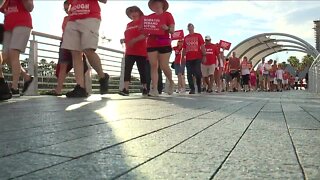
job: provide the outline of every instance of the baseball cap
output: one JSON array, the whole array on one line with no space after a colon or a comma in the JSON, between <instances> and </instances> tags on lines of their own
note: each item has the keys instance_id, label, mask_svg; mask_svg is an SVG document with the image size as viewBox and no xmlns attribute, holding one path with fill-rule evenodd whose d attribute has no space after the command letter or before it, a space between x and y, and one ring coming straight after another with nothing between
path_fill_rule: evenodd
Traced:
<instances>
[{"instance_id":1,"label":"baseball cap","mask_svg":"<svg viewBox=\"0 0 320 180\"><path fill-rule=\"evenodd\" d=\"M205 40L211 40L211 38L208 34L206 37L205 35Z\"/></svg>"}]
</instances>

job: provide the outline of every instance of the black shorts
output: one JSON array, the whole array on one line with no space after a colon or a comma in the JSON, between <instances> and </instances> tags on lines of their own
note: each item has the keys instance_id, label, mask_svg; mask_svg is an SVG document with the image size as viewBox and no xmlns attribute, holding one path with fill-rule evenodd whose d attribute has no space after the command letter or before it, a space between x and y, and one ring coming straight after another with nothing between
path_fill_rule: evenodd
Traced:
<instances>
[{"instance_id":1,"label":"black shorts","mask_svg":"<svg viewBox=\"0 0 320 180\"><path fill-rule=\"evenodd\" d=\"M231 71L230 73L231 79L238 78L236 79L240 79L240 75L239 71Z\"/></svg>"},{"instance_id":2,"label":"black shorts","mask_svg":"<svg viewBox=\"0 0 320 180\"><path fill-rule=\"evenodd\" d=\"M172 52L172 47L170 46L165 46L161 47L155 47L147 48L147 52L153 52L157 51L161 54L163 54L167 53Z\"/></svg>"},{"instance_id":3,"label":"black shorts","mask_svg":"<svg viewBox=\"0 0 320 180\"><path fill-rule=\"evenodd\" d=\"M249 74L245 74L247 75L242 75L243 86L244 85L249 85L249 82L250 78Z\"/></svg>"},{"instance_id":4,"label":"black shorts","mask_svg":"<svg viewBox=\"0 0 320 180\"><path fill-rule=\"evenodd\" d=\"M66 49L62 49L61 47L62 41L60 44L59 52L59 56L58 63L61 64L72 64L72 55L70 50Z\"/></svg>"}]
</instances>

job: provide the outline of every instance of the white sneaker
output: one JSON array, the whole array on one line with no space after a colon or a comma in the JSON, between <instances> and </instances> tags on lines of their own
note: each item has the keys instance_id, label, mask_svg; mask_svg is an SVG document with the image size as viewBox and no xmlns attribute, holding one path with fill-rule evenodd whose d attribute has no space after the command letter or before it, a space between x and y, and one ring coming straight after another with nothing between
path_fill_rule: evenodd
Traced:
<instances>
[{"instance_id":1,"label":"white sneaker","mask_svg":"<svg viewBox=\"0 0 320 180\"><path fill-rule=\"evenodd\" d=\"M152 89L151 89L148 95L148 96L157 97L159 96L159 94L158 90Z\"/></svg>"},{"instance_id":2,"label":"white sneaker","mask_svg":"<svg viewBox=\"0 0 320 180\"><path fill-rule=\"evenodd\" d=\"M186 92L186 90L185 89L181 89L179 93L181 94L185 94Z\"/></svg>"},{"instance_id":3,"label":"white sneaker","mask_svg":"<svg viewBox=\"0 0 320 180\"><path fill-rule=\"evenodd\" d=\"M174 83L170 83L168 90L168 95L172 95L174 91L174 86L175 84Z\"/></svg>"}]
</instances>

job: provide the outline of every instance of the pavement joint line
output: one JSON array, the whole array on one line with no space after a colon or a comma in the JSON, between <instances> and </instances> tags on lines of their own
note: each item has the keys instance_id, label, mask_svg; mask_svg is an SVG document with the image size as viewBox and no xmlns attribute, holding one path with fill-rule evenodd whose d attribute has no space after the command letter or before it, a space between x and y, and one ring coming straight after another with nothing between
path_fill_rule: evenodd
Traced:
<instances>
[{"instance_id":1,"label":"pavement joint line","mask_svg":"<svg viewBox=\"0 0 320 180\"><path fill-rule=\"evenodd\" d=\"M86 156L100 152L104 150L109 149L116 146L132 141L148 135L153 134L177 125L182 124L189 121L193 120L198 117L201 116L211 113L229 106L230 105L227 105L211 111L210 111L200 115L195 116L179 122L173 124L168 126L163 127L159 129L152 131L148 133L143 134L132 138L115 144L102 148L98 150L87 153L80 156L74 157L72 159L62 162L46 167L35 170L15 177L9 179L14 179L22 177L36 172L50 168L65 163L75 160L79 159ZM253 101L245 106L242 107L236 111L236 112L247 106L254 103ZM170 149L166 150L169 151L175 147L178 145L176 145ZM145 162L149 162L151 160L149 160ZM229 115L230 117L233 113ZM42 147L46 147L48 146L44 146ZM153 160L155 158L154 156ZM129 173L131 171L130 169ZM59 144L61 143L56 143ZM53 145L48 145L51 146Z\"/></svg>"},{"instance_id":2,"label":"pavement joint line","mask_svg":"<svg viewBox=\"0 0 320 180\"><path fill-rule=\"evenodd\" d=\"M59 157L73 159L73 157L60 155L48 153L36 152L31 151L27 151L28 153L37 154L51 156Z\"/></svg>"},{"instance_id":3,"label":"pavement joint line","mask_svg":"<svg viewBox=\"0 0 320 180\"><path fill-rule=\"evenodd\" d=\"M219 166L212 175L209 179L211 180L214 179L214 178L219 172L222 167L230 156L231 154L235 149L237 145L238 145L245 134L249 129L251 125L252 125L254 121L257 117L261 111L269 102L270 101L265 102L264 104L259 110L253 118L238 140L232 148L224 159Z\"/></svg>"},{"instance_id":4,"label":"pavement joint line","mask_svg":"<svg viewBox=\"0 0 320 180\"><path fill-rule=\"evenodd\" d=\"M312 131L316 131L320 130L320 128L290 128L288 129L297 130L301 130Z\"/></svg>"},{"instance_id":5,"label":"pavement joint line","mask_svg":"<svg viewBox=\"0 0 320 180\"><path fill-rule=\"evenodd\" d=\"M303 179L306 180L307 178L306 179L306 174L305 172L299 156L297 150L297 149L294 143L293 138L291 134L290 129L288 125L288 124L285 112L284 113L282 102L281 104L281 108L282 110L285 123L286 124L287 132L289 136L292 146L293 149L297 160L302 174Z\"/></svg>"},{"instance_id":6,"label":"pavement joint line","mask_svg":"<svg viewBox=\"0 0 320 180\"><path fill-rule=\"evenodd\" d=\"M251 102L244 106L240 107L236 110L234 111L222 118L199 131L195 133L187 138L181 141L180 142L155 156L133 167L126 171L125 171L118 175L110 179L114 180L117 179L126 174L143 165L169 152L176 147L182 144L192 138L203 132L208 129L229 117L235 113L252 104L254 104L254 102Z\"/></svg>"},{"instance_id":7,"label":"pavement joint line","mask_svg":"<svg viewBox=\"0 0 320 180\"><path fill-rule=\"evenodd\" d=\"M21 140L32 137L37 137L42 135L46 135L55 133L59 133L60 132L73 130L89 127L91 127L104 124L108 124L111 122L101 122L99 123L98 123L87 125L77 127L73 128L65 129L56 131L52 131L44 133L43 133L36 135L25 136L22 138L18 138L7 140L0 140L0 143L5 142L9 142L19 140ZM117 121L112 121L112 122L116 122Z\"/></svg>"},{"instance_id":8,"label":"pavement joint line","mask_svg":"<svg viewBox=\"0 0 320 180\"><path fill-rule=\"evenodd\" d=\"M304 108L302 106L298 105L302 110L303 108L303 112L304 111L308 114L315 120L320 123L320 120L313 115Z\"/></svg>"},{"instance_id":9,"label":"pavement joint line","mask_svg":"<svg viewBox=\"0 0 320 180\"><path fill-rule=\"evenodd\" d=\"M129 118L127 119L138 120L143 120L147 121L158 120L165 118L171 117L177 115L182 114L186 112L190 112L188 111L182 111L178 113L175 113L168 115L156 118ZM202 106L204 107L201 107L193 109L194 110L200 110L208 107L206 106ZM214 111L216 110L212 110L210 111ZM220 109L219 107L218 109Z\"/></svg>"},{"instance_id":10,"label":"pavement joint line","mask_svg":"<svg viewBox=\"0 0 320 180\"><path fill-rule=\"evenodd\" d=\"M59 121L61 122L56 122L45 124L40 124L40 122L38 126L36 126L30 127L18 129L7 130L5 131L0 131L0 136L3 133L14 131L26 130L34 128L38 128L49 125L56 125L66 123L65 121ZM128 118L121 118L117 119L109 122L119 121L127 119ZM68 123L71 122L69 123L73 122L80 121L79 119L75 118L73 119L76 119L71 121L67 121ZM125 114L129 114L133 112L127 112L129 113L125 113ZM98 118L92 118L95 119L100 119ZM148 110L143 110L146 111Z\"/></svg>"},{"instance_id":11,"label":"pavement joint line","mask_svg":"<svg viewBox=\"0 0 320 180\"><path fill-rule=\"evenodd\" d=\"M172 152L174 151L170 151L166 153L178 154L189 155L207 155L204 153L199 153L185 152L178 152L176 151Z\"/></svg>"}]
</instances>

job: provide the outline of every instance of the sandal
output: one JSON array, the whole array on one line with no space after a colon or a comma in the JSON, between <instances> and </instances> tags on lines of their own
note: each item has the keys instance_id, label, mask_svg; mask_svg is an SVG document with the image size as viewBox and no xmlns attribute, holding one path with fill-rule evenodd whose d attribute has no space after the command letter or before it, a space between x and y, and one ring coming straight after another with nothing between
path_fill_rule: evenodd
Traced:
<instances>
[{"instance_id":1,"label":"sandal","mask_svg":"<svg viewBox=\"0 0 320 180\"><path fill-rule=\"evenodd\" d=\"M26 91L32 82L34 78L34 77L30 75L30 80L24 82L24 84L22 92L23 93Z\"/></svg>"}]
</instances>

